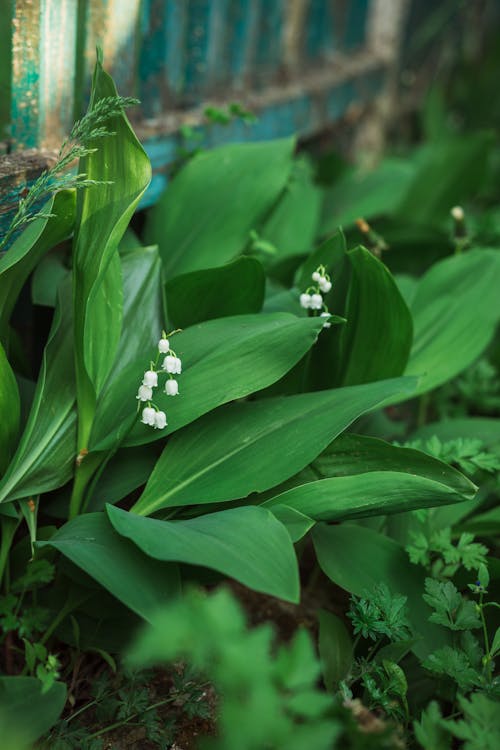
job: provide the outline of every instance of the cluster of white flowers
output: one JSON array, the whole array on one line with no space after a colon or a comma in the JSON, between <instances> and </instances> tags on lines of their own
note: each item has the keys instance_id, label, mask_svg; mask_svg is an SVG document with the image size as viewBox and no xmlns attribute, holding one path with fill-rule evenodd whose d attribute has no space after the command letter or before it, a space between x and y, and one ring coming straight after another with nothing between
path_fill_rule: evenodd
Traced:
<instances>
[{"instance_id":1,"label":"cluster of white flowers","mask_svg":"<svg viewBox=\"0 0 500 750\"><path fill-rule=\"evenodd\" d=\"M331 328L331 323L326 319L330 319L330 314L324 301L322 294L326 294L332 289L332 283L328 274L324 266L320 265L312 274L311 278L314 284L308 287L306 291L300 295L300 304L305 309L316 311L321 311L320 317L326 318L322 328Z\"/></svg>"},{"instance_id":2,"label":"cluster of white flowers","mask_svg":"<svg viewBox=\"0 0 500 750\"><path fill-rule=\"evenodd\" d=\"M142 423L160 430L167 426L167 417L164 411L160 410L152 403L153 389L158 387L158 376L165 373L169 376L165 382L164 393L169 396L175 396L179 394L178 381L172 376L182 374L182 364L181 360L170 347L169 340L166 333L162 331L162 337L158 343L158 352L156 361L150 363L150 369L146 371L136 397L139 402L148 402L142 411ZM165 354L161 368L157 371L158 361L161 354Z\"/></svg>"}]
</instances>

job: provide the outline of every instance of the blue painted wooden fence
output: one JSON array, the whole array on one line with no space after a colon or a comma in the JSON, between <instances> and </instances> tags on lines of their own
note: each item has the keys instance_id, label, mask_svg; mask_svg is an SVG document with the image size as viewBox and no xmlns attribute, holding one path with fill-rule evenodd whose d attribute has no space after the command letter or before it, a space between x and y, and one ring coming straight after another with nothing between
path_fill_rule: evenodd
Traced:
<instances>
[{"instance_id":1,"label":"blue painted wooden fence","mask_svg":"<svg viewBox=\"0 0 500 750\"><path fill-rule=\"evenodd\" d=\"M17 160L10 156L0 171L0 188L3 192L26 179L23 157L25 149L56 149L74 120L85 109L97 43L103 48L105 65L114 77L120 94L137 96L142 104L130 117L153 162L154 178L144 204L154 203L164 186L167 172L180 144L182 124L197 127L206 145L249 139L266 139L290 134L311 135L340 118L355 103L367 104L377 93L384 80L386 65L368 45L369 17L374 0L0 0L0 137L5 149L22 152ZM237 119L226 126L205 123L202 104L226 105L235 100L256 113L259 121L250 126Z\"/></svg>"}]
</instances>

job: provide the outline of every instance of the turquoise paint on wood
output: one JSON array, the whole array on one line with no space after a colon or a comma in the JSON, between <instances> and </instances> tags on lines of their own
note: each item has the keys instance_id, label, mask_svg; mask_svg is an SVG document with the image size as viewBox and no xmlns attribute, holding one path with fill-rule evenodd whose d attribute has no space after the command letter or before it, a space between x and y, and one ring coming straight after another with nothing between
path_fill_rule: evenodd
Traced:
<instances>
[{"instance_id":1,"label":"turquoise paint on wood","mask_svg":"<svg viewBox=\"0 0 500 750\"><path fill-rule=\"evenodd\" d=\"M122 95L140 95L142 107L131 114L153 162L154 176L143 205L154 203L162 190L181 143L178 131L184 111L210 101L223 102L254 100L259 120L252 128L237 120L227 127L200 124L199 109L190 111L189 119L203 135L202 144L208 147L231 141L280 137L295 132L308 136L341 117L352 102L370 102L384 76L384 68L363 69L355 79L315 85L304 74L327 71L330 58L343 51L355 56L365 41L367 16L372 0L30 0L3 0L3 8L10 9L15 23L4 38L10 39L13 53L12 67L7 70L4 55L0 81L4 120L9 119L18 148L58 144L69 129L72 119L85 111L97 42L103 47L106 67L112 72ZM157 118L154 128L141 129L141 117ZM300 87L292 85L299 75Z\"/></svg>"},{"instance_id":2,"label":"turquoise paint on wood","mask_svg":"<svg viewBox=\"0 0 500 750\"><path fill-rule=\"evenodd\" d=\"M346 16L345 27L345 33L342 46L349 50L358 47L364 43L366 39L367 23L368 13L370 5L370 0L349 0Z\"/></svg>"},{"instance_id":3,"label":"turquoise paint on wood","mask_svg":"<svg viewBox=\"0 0 500 750\"><path fill-rule=\"evenodd\" d=\"M39 142L47 146L58 147L71 129L73 120L75 87L75 54L77 34L78 8L78 0L67 0L63 3L58 0L41 0L39 69L40 75L38 83L39 101Z\"/></svg>"},{"instance_id":4,"label":"turquoise paint on wood","mask_svg":"<svg viewBox=\"0 0 500 750\"><path fill-rule=\"evenodd\" d=\"M36 0L29 4L16 0L13 4L12 29L12 62L11 111L11 123L10 134L17 148L30 148L39 145L39 92L38 88L40 73L39 56L40 34L40 1Z\"/></svg>"},{"instance_id":5,"label":"turquoise paint on wood","mask_svg":"<svg viewBox=\"0 0 500 750\"><path fill-rule=\"evenodd\" d=\"M309 60L315 60L324 57L326 53L331 52L335 49L333 26L334 22L331 10L331 4L322 0L309 0L309 4L305 22L305 53Z\"/></svg>"},{"instance_id":6,"label":"turquoise paint on wood","mask_svg":"<svg viewBox=\"0 0 500 750\"><path fill-rule=\"evenodd\" d=\"M258 87L276 83L279 70L282 65L284 46L283 32L285 27L286 0L273 0L273 2L266 2L266 0L259 0L259 16L255 55L253 60L255 80Z\"/></svg>"}]
</instances>

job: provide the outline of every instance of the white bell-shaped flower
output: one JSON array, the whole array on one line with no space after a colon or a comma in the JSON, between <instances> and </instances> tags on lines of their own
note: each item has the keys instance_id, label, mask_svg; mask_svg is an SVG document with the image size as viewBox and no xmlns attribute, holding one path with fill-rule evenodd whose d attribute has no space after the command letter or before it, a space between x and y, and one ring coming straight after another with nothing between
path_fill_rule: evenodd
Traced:
<instances>
[{"instance_id":1,"label":"white bell-shaped flower","mask_svg":"<svg viewBox=\"0 0 500 750\"><path fill-rule=\"evenodd\" d=\"M321 310L323 306L323 299L321 294L311 294L310 308L314 310Z\"/></svg>"},{"instance_id":2,"label":"white bell-shaped flower","mask_svg":"<svg viewBox=\"0 0 500 750\"><path fill-rule=\"evenodd\" d=\"M330 318L330 313L326 312L322 312L320 316L321 318L328 319ZM323 328L330 328L331 326L331 322L330 324L329 320L325 320L325 321L323 324Z\"/></svg>"},{"instance_id":3,"label":"white bell-shaped flower","mask_svg":"<svg viewBox=\"0 0 500 750\"><path fill-rule=\"evenodd\" d=\"M146 425L153 426L155 425L155 418L156 412L154 408L150 407L145 407L142 412L142 417L141 422Z\"/></svg>"},{"instance_id":4,"label":"white bell-shaped flower","mask_svg":"<svg viewBox=\"0 0 500 750\"><path fill-rule=\"evenodd\" d=\"M152 388L144 384L139 387L138 392L136 399L144 402L151 400L152 396Z\"/></svg>"},{"instance_id":5,"label":"white bell-shaped flower","mask_svg":"<svg viewBox=\"0 0 500 750\"><path fill-rule=\"evenodd\" d=\"M167 418L165 412L161 411L157 411L156 413L155 411L154 421L154 425L155 429L162 429L166 427L167 423Z\"/></svg>"},{"instance_id":6,"label":"white bell-shaped flower","mask_svg":"<svg viewBox=\"0 0 500 750\"><path fill-rule=\"evenodd\" d=\"M180 374L182 369L182 364L181 359L173 355L167 355L164 359L163 364L163 368L167 373L172 374Z\"/></svg>"},{"instance_id":7,"label":"white bell-shaped flower","mask_svg":"<svg viewBox=\"0 0 500 750\"><path fill-rule=\"evenodd\" d=\"M156 372L151 370L149 370L144 373L142 384L150 388L158 386L158 376Z\"/></svg>"},{"instance_id":8,"label":"white bell-shaped flower","mask_svg":"<svg viewBox=\"0 0 500 750\"><path fill-rule=\"evenodd\" d=\"M178 395L179 392L178 383L176 380L172 379L168 379L165 384L165 392L167 395L172 396Z\"/></svg>"},{"instance_id":9,"label":"white bell-shaped flower","mask_svg":"<svg viewBox=\"0 0 500 750\"><path fill-rule=\"evenodd\" d=\"M158 349L161 354L166 354L168 353L170 348L169 341L167 338L161 338L158 343Z\"/></svg>"},{"instance_id":10,"label":"white bell-shaped flower","mask_svg":"<svg viewBox=\"0 0 500 750\"><path fill-rule=\"evenodd\" d=\"M314 271L311 277L314 282L319 283L321 278L322 278L319 272L318 271Z\"/></svg>"},{"instance_id":11,"label":"white bell-shaped flower","mask_svg":"<svg viewBox=\"0 0 500 750\"><path fill-rule=\"evenodd\" d=\"M300 296L300 303L301 307L305 309L309 309L311 305L311 295L307 293L302 293Z\"/></svg>"},{"instance_id":12,"label":"white bell-shaped flower","mask_svg":"<svg viewBox=\"0 0 500 750\"><path fill-rule=\"evenodd\" d=\"M322 277L319 282L319 286L322 292L326 294L330 291L332 287L332 283L324 277Z\"/></svg>"}]
</instances>

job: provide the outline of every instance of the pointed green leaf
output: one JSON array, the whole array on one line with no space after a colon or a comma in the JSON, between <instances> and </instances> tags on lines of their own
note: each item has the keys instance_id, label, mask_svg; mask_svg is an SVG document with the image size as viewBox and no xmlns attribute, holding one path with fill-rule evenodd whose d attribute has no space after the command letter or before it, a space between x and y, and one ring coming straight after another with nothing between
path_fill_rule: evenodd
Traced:
<instances>
[{"instance_id":1,"label":"pointed green leaf","mask_svg":"<svg viewBox=\"0 0 500 750\"><path fill-rule=\"evenodd\" d=\"M294 163L292 172L284 193L276 206L267 219L259 232L260 237L271 244L276 250L276 254L272 257L271 261L280 261L287 257L310 252L314 244L317 232L322 199L322 192L315 184L312 166L306 158L299 158Z\"/></svg>"},{"instance_id":2,"label":"pointed green leaf","mask_svg":"<svg viewBox=\"0 0 500 750\"><path fill-rule=\"evenodd\" d=\"M337 689L338 683L346 677L350 670L353 658L353 646L351 638L344 622L334 614L325 610L318 610L319 631L318 646L322 664L323 676L326 688L330 691Z\"/></svg>"},{"instance_id":3,"label":"pointed green leaf","mask_svg":"<svg viewBox=\"0 0 500 750\"><path fill-rule=\"evenodd\" d=\"M412 343L413 327L410 313L391 274L383 263L362 246L346 253L352 267L352 273L344 316L348 322L340 330L341 360L344 364L341 379L343 385L351 385L402 375L407 362Z\"/></svg>"},{"instance_id":4,"label":"pointed green leaf","mask_svg":"<svg viewBox=\"0 0 500 750\"><path fill-rule=\"evenodd\" d=\"M155 403L168 414L168 427L164 430L154 430L141 424L135 413L137 389L148 361L156 356L154 350L147 350L120 373L119 382L108 391L100 404L89 447L93 450L109 449L129 429L132 419L135 425L123 445L137 445L163 438L216 407L262 389L279 379L297 362L314 343L322 325L318 319L299 318L285 313L261 315L245 315L208 321L176 334L171 343L183 364L183 371L179 379L179 397L169 397L159 391L155 395Z\"/></svg>"},{"instance_id":5,"label":"pointed green leaf","mask_svg":"<svg viewBox=\"0 0 500 750\"><path fill-rule=\"evenodd\" d=\"M4 733L6 728L14 733L19 732L18 736L21 743L18 747L26 748L33 743L53 726L62 712L66 701L66 686L60 682L55 682L48 690L44 690L43 682L33 677L21 676L0 676L0 698L2 734L2 744L5 738Z\"/></svg>"},{"instance_id":6,"label":"pointed green leaf","mask_svg":"<svg viewBox=\"0 0 500 750\"><path fill-rule=\"evenodd\" d=\"M108 505L107 510L111 522L118 533L134 542L145 554L158 560L179 562L207 567L233 578L255 590L295 602L299 600L299 583L297 562L291 540L284 527L269 511L256 507L242 507L206 515L184 521L164 521L144 518Z\"/></svg>"},{"instance_id":7,"label":"pointed green leaf","mask_svg":"<svg viewBox=\"0 0 500 750\"><path fill-rule=\"evenodd\" d=\"M124 297L123 320L122 332L115 361L98 400L94 422L94 432L99 431L111 433L107 448L112 448L130 428L137 417L135 396L144 371L149 365L150 356L155 356L153 347L156 347L163 325L161 290L161 266L157 247L148 247L128 252L121 257ZM126 388L128 402L118 401Z\"/></svg>"},{"instance_id":8,"label":"pointed green leaf","mask_svg":"<svg viewBox=\"0 0 500 750\"><path fill-rule=\"evenodd\" d=\"M0 413L1 417L0 422L0 478L5 471L8 465L10 457L14 451L19 428L20 414L20 399L18 387L14 374L7 358L2 344L0 342Z\"/></svg>"},{"instance_id":9,"label":"pointed green leaf","mask_svg":"<svg viewBox=\"0 0 500 750\"><path fill-rule=\"evenodd\" d=\"M241 314L256 313L261 310L264 298L265 276L262 266L255 258L244 256L221 267L195 271L173 278L166 286L166 293L169 318L175 327L184 328L211 319Z\"/></svg>"},{"instance_id":10,"label":"pointed green leaf","mask_svg":"<svg viewBox=\"0 0 500 750\"><path fill-rule=\"evenodd\" d=\"M0 255L0 340L6 344L7 326L11 313L20 291L32 271L47 251L66 238L70 236L73 229L75 214L75 192L68 190L64 190L59 192L49 200L42 210L45 215L54 214L48 218L40 218L30 223L5 254Z\"/></svg>"},{"instance_id":11,"label":"pointed green leaf","mask_svg":"<svg viewBox=\"0 0 500 750\"><path fill-rule=\"evenodd\" d=\"M72 477L76 452L76 425L75 398L71 303L68 286L61 290L50 335L46 345L35 394L26 426L8 469L0 484L0 502L34 495L54 489L66 483Z\"/></svg>"},{"instance_id":12,"label":"pointed green leaf","mask_svg":"<svg viewBox=\"0 0 500 750\"><path fill-rule=\"evenodd\" d=\"M88 513L74 519L63 526L46 542L38 542L36 546L42 547L49 546L55 548L99 583L135 613L147 620L152 613L178 593L178 576L176 567L155 561L145 555L132 543L115 532L105 513Z\"/></svg>"},{"instance_id":13,"label":"pointed green leaf","mask_svg":"<svg viewBox=\"0 0 500 750\"><path fill-rule=\"evenodd\" d=\"M459 471L445 463L419 450L398 447L376 438L351 434L345 434L335 440L313 463L313 468L321 477L345 476L375 471L384 471L405 472L434 480L451 488L464 497L473 497L475 490L475 485Z\"/></svg>"},{"instance_id":14,"label":"pointed green leaf","mask_svg":"<svg viewBox=\"0 0 500 750\"><path fill-rule=\"evenodd\" d=\"M478 249L448 258L434 265L420 280L411 307L414 324L414 342L405 374L421 375L418 393L424 393L440 385L457 375L475 360L485 349L491 340L500 319L500 309L498 305L498 290L500 283L500 255L497 250Z\"/></svg>"},{"instance_id":15,"label":"pointed green leaf","mask_svg":"<svg viewBox=\"0 0 500 750\"><path fill-rule=\"evenodd\" d=\"M308 464L341 432L355 419L368 410L379 406L397 391L411 392L415 384L402 378L335 390L266 399L260 401L230 405L204 417L174 435L164 450L141 497L132 510L145 516L164 507L225 501L248 496L252 492L262 492L295 474Z\"/></svg>"},{"instance_id":16,"label":"pointed green leaf","mask_svg":"<svg viewBox=\"0 0 500 750\"><path fill-rule=\"evenodd\" d=\"M302 539L315 524L314 520L294 509L283 505L273 505L270 509L276 517L285 527L294 543Z\"/></svg>"},{"instance_id":17,"label":"pointed green leaf","mask_svg":"<svg viewBox=\"0 0 500 750\"><path fill-rule=\"evenodd\" d=\"M115 134L99 138L94 142L95 151L84 158L81 170L88 178L98 183L78 192L77 211L78 217L74 242L74 288L75 336L80 442L86 445L95 407L95 398L103 384L105 376L111 368L120 338L121 310L121 291L116 274L118 267L115 261L112 283L103 284L113 257L135 209L151 178L151 167L147 156L135 135L124 113L110 119L107 129ZM102 98L116 96L116 89L110 76L104 72L99 59L95 69L90 109ZM100 336L104 325L108 328L106 336ZM99 297L111 295L109 303Z\"/></svg>"},{"instance_id":18,"label":"pointed green leaf","mask_svg":"<svg viewBox=\"0 0 500 750\"><path fill-rule=\"evenodd\" d=\"M475 489L473 484L467 495L460 493L454 488L423 476L391 471L374 471L351 476L327 478L295 487L276 496L265 503L267 508L275 504L287 505L317 520L334 521L395 513L458 502L471 497Z\"/></svg>"},{"instance_id":19,"label":"pointed green leaf","mask_svg":"<svg viewBox=\"0 0 500 750\"><path fill-rule=\"evenodd\" d=\"M316 525L312 532L315 550L320 566L326 575L337 585L355 595L362 596L371 591L377 584L384 582L392 593L406 596L411 621L418 635L424 636L424 641L417 641L413 649L421 658L436 648L445 643L447 636L443 633L443 629L428 622L428 614L422 606L425 574L423 570L411 563L403 547L388 537L356 524L342 524L329 526L322 523Z\"/></svg>"},{"instance_id":20,"label":"pointed green leaf","mask_svg":"<svg viewBox=\"0 0 500 750\"><path fill-rule=\"evenodd\" d=\"M293 138L259 143L225 145L196 155L173 180L149 214L145 233L147 242L159 244L166 277L170 279L180 274L222 264L240 254L248 243L250 231L256 228L277 200L287 181L292 167L292 157L295 144Z\"/></svg>"},{"instance_id":21,"label":"pointed green leaf","mask_svg":"<svg viewBox=\"0 0 500 750\"><path fill-rule=\"evenodd\" d=\"M89 375L97 393L100 393L107 381L110 369L110 363L117 352L122 323L123 296L121 259L118 252L114 252L105 271L102 276L100 283L93 286L89 294L86 326L84 330L84 357ZM107 356L102 356L105 351Z\"/></svg>"}]
</instances>

